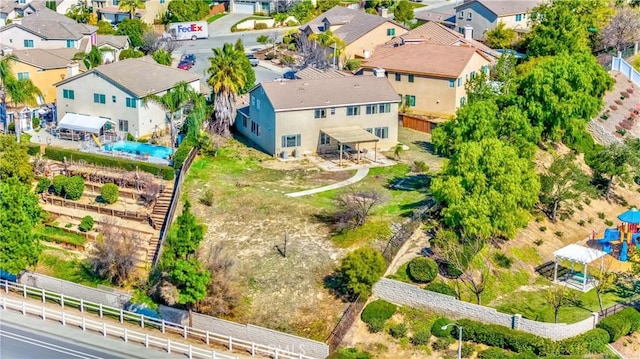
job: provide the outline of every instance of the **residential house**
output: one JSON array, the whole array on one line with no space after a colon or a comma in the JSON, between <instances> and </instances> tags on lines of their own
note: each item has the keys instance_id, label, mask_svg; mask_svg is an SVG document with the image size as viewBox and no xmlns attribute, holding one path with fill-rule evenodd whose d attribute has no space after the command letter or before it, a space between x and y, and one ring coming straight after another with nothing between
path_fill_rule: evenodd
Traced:
<instances>
[{"instance_id":1,"label":"residential house","mask_svg":"<svg viewBox=\"0 0 640 359\"><path fill-rule=\"evenodd\" d=\"M268 154L286 157L305 154L338 152L339 147L348 146L355 150L389 148L397 143L398 129L398 96L387 79L370 76L347 76L321 79L264 82L254 87L250 92L249 106L239 109L235 124L238 130Z\"/></svg>"},{"instance_id":2,"label":"residential house","mask_svg":"<svg viewBox=\"0 0 640 359\"><path fill-rule=\"evenodd\" d=\"M61 14L65 14L72 4L77 3L77 0L0 0L0 26L4 26L9 22L13 22L15 19L24 17L32 14L44 7L46 7L47 3L51 3L55 2L55 10Z\"/></svg>"},{"instance_id":3,"label":"residential house","mask_svg":"<svg viewBox=\"0 0 640 359\"><path fill-rule=\"evenodd\" d=\"M52 49L69 48L74 49L79 52L86 52L90 50L91 46L96 44L97 27L78 23L67 17L47 8L41 8L37 12L27 16L9 25L0 28L0 46L3 48L11 48L15 50L19 50L36 48L41 49Z\"/></svg>"},{"instance_id":4,"label":"residential house","mask_svg":"<svg viewBox=\"0 0 640 359\"><path fill-rule=\"evenodd\" d=\"M165 130L168 126L166 112L160 105L153 101L146 101L147 96L152 94L160 96L180 82L187 82L196 92L200 93L200 75L158 64L149 57L130 59L99 66L88 71L56 83L57 101L57 117L59 122L64 123L66 118L70 121L77 121L100 128L107 122L112 124L120 137L130 133L137 138L151 135L155 131Z\"/></svg>"},{"instance_id":5,"label":"residential house","mask_svg":"<svg viewBox=\"0 0 640 359\"><path fill-rule=\"evenodd\" d=\"M511 28L521 35L530 31L530 20L529 15L532 9L544 3L546 0L467 0L462 4L455 8L456 14L456 27L459 32L463 33L467 27L472 33L473 39L480 40L484 40L488 31L494 28L501 22L505 24L507 28Z\"/></svg>"},{"instance_id":6,"label":"residential house","mask_svg":"<svg viewBox=\"0 0 640 359\"><path fill-rule=\"evenodd\" d=\"M86 0L90 2L91 6L99 21L103 20L115 25L130 17L130 12L120 9L120 0ZM139 18L144 22L148 24L153 24L155 19L160 19L160 16L166 13L170 0L145 0L145 9L137 9L134 17Z\"/></svg>"},{"instance_id":7,"label":"residential house","mask_svg":"<svg viewBox=\"0 0 640 359\"><path fill-rule=\"evenodd\" d=\"M128 36L124 35L98 35L96 45L101 51L103 63L109 63L113 62L118 61L121 52L124 50L129 48L129 41Z\"/></svg>"},{"instance_id":8,"label":"residential house","mask_svg":"<svg viewBox=\"0 0 640 359\"><path fill-rule=\"evenodd\" d=\"M12 70L18 79L28 78L39 88L42 93L42 99L38 102L43 103L54 103L56 100L56 89L54 84L60 81L86 71L86 67L82 64L77 63L73 59L76 53L75 49L25 49L10 52L17 58L12 65Z\"/></svg>"},{"instance_id":9,"label":"residential house","mask_svg":"<svg viewBox=\"0 0 640 359\"><path fill-rule=\"evenodd\" d=\"M366 13L360 10L356 10L340 6L336 6L315 18L300 28L300 31L307 36L314 34L318 34L329 30L346 44L343 50L344 58L347 59L357 58L366 59L370 57L376 46L383 45L395 36L399 36L407 32L407 28L400 24L381 16Z\"/></svg>"},{"instance_id":10,"label":"residential house","mask_svg":"<svg viewBox=\"0 0 640 359\"><path fill-rule=\"evenodd\" d=\"M470 46L454 46L426 42L408 43L398 45L389 45L379 47L368 61L362 65L364 74L388 78L393 88L400 96L402 100L401 112L405 113L447 118L452 117L460 106L464 105L467 99L465 87L466 82L482 71L487 73L493 58L478 49Z\"/></svg>"},{"instance_id":11,"label":"residential house","mask_svg":"<svg viewBox=\"0 0 640 359\"><path fill-rule=\"evenodd\" d=\"M351 74L346 72L331 68L323 69L319 69L312 67L307 67L298 71L294 73L295 79L311 80L320 79L337 78L343 77L354 76Z\"/></svg>"},{"instance_id":12,"label":"residential house","mask_svg":"<svg viewBox=\"0 0 640 359\"><path fill-rule=\"evenodd\" d=\"M437 11L421 11L415 12L415 19L419 21L426 22L437 22L442 24L451 29L455 29L455 11L453 8L449 10Z\"/></svg>"}]
</instances>

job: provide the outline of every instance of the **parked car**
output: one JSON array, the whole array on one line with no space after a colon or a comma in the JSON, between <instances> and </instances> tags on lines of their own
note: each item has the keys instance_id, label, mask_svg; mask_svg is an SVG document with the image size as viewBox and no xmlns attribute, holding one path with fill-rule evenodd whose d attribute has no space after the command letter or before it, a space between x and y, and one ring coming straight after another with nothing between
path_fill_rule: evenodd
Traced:
<instances>
[{"instance_id":1,"label":"parked car","mask_svg":"<svg viewBox=\"0 0 640 359\"><path fill-rule=\"evenodd\" d=\"M288 71L283 74L283 78L286 79L291 80L295 80L297 78L296 75L296 71Z\"/></svg>"},{"instance_id":2,"label":"parked car","mask_svg":"<svg viewBox=\"0 0 640 359\"><path fill-rule=\"evenodd\" d=\"M185 70L190 70L193 65L193 64L187 61L181 61L178 65L177 67L180 69Z\"/></svg>"},{"instance_id":3,"label":"parked car","mask_svg":"<svg viewBox=\"0 0 640 359\"><path fill-rule=\"evenodd\" d=\"M194 54L186 54L182 56L181 61L182 62L188 62L192 64L193 66L196 62L196 58Z\"/></svg>"},{"instance_id":4,"label":"parked car","mask_svg":"<svg viewBox=\"0 0 640 359\"><path fill-rule=\"evenodd\" d=\"M259 62L259 60L252 54L248 54L245 56L249 59L251 66L255 67L258 66Z\"/></svg>"}]
</instances>

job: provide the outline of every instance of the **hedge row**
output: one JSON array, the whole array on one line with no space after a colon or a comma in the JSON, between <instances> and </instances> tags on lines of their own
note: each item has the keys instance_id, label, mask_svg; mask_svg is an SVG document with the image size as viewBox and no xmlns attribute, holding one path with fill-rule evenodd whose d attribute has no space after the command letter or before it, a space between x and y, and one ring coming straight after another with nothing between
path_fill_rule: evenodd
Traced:
<instances>
[{"instance_id":1,"label":"hedge row","mask_svg":"<svg viewBox=\"0 0 640 359\"><path fill-rule=\"evenodd\" d=\"M86 153L72 150L53 147L48 146L45 150L45 157L58 161L63 161L65 157L70 160L72 159L78 161L83 160L91 164L108 167L114 167L130 171L135 171L136 169L156 175L160 175L166 180L172 180L174 177L174 169L170 167L145 162L135 161L114 157L105 156L91 153ZM29 146L29 153L33 154L34 146ZM39 153L39 147L35 153Z\"/></svg>"},{"instance_id":2,"label":"hedge row","mask_svg":"<svg viewBox=\"0 0 640 359\"><path fill-rule=\"evenodd\" d=\"M378 332L382 330L386 321L393 316L396 311L397 307L393 304L383 300L379 299L368 304L364 309L361 315L361 320L367 324L371 332Z\"/></svg>"},{"instance_id":3,"label":"hedge row","mask_svg":"<svg viewBox=\"0 0 640 359\"><path fill-rule=\"evenodd\" d=\"M610 337L610 342L615 342L620 338L637 331L640 329L640 312L632 307L628 307L612 315L601 320L597 327L607 331Z\"/></svg>"}]
</instances>

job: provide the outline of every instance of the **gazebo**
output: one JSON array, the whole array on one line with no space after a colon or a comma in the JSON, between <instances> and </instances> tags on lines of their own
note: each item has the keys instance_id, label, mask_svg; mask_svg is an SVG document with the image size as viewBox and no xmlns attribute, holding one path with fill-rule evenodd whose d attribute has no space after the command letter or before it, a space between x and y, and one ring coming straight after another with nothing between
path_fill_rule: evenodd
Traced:
<instances>
[{"instance_id":1,"label":"gazebo","mask_svg":"<svg viewBox=\"0 0 640 359\"><path fill-rule=\"evenodd\" d=\"M600 270L604 269L604 262L605 252L595 249L586 247L576 244L571 244L554 252L555 261L554 272L554 283L558 283L562 282L576 289L586 292L593 289L594 279L589 277L587 271L587 265L595 260L600 259ZM567 260L571 262L571 271L558 277L558 264L560 260ZM584 265L584 273L574 272L574 266L575 262Z\"/></svg>"}]
</instances>

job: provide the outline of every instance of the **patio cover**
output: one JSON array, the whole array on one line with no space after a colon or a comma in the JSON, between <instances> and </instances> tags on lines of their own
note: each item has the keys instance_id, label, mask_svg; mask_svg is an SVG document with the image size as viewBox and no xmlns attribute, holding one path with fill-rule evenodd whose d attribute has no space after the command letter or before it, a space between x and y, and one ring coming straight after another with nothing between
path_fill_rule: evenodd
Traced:
<instances>
[{"instance_id":1,"label":"patio cover","mask_svg":"<svg viewBox=\"0 0 640 359\"><path fill-rule=\"evenodd\" d=\"M379 138L373 134L368 132L360 127L354 126L349 127L342 127L325 129L321 129L322 132L334 139L341 144L357 143L372 142L378 142Z\"/></svg>"},{"instance_id":2,"label":"patio cover","mask_svg":"<svg viewBox=\"0 0 640 359\"><path fill-rule=\"evenodd\" d=\"M574 262L586 264L590 263L607 255L605 252L595 249L582 246L575 244L571 244L554 252L554 257L565 259Z\"/></svg>"},{"instance_id":3,"label":"patio cover","mask_svg":"<svg viewBox=\"0 0 640 359\"><path fill-rule=\"evenodd\" d=\"M62 119L59 123L59 128L82 132L89 132L99 134L101 129L106 122L113 122L106 118L98 117L94 116L84 115L73 113L66 113Z\"/></svg>"}]
</instances>

